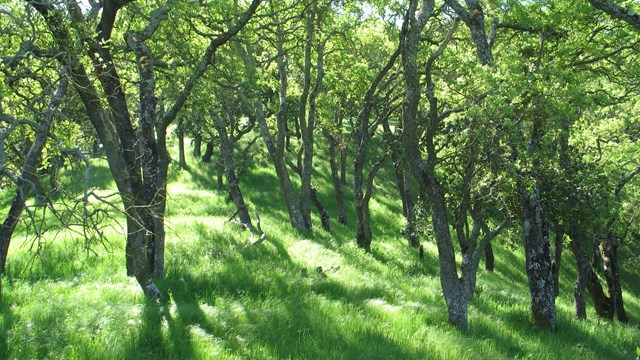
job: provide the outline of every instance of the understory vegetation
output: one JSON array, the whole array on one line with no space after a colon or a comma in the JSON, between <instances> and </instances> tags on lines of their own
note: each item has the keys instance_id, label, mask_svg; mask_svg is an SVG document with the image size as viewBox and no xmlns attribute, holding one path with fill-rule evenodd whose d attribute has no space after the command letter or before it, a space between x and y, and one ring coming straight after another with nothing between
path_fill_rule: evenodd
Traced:
<instances>
[{"instance_id":1,"label":"understory vegetation","mask_svg":"<svg viewBox=\"0 0 640 360\"><path fill-rule=\"evenodd\" d=\"M235 209L225 189L216 190L215 167L198 165L198 160L187 158L192 165L187 171L172 166L168 188L166 278L157 284L163 293L161 300L147 298L122 266L125 238L118 225L108 230L105 246L96 244L88 254L83 250L84 242L77 235L63 234L41 245L43 249L35 259L30 242L20 232L10 252L0 308L0 358L7 359L250 359L501 359L522 358L545 359L633 359L640 340L637 324L640 314L640 271L637 265L639 249L625 247L622 256L625 305L632 322L625 324L599 319L590 305L587 320L573 319L573 284L576 274L570 252L565 256L560 273L560 293L556 301L558 312L558 331L548 332L532 329L529 320L529 297L522 246L504 237L495 241L496 268L492 274L479 269L478 284L469 308L470 326L464 332L447 323L447 314L437 273L437 251L433 240L424 239L426 258L421 262L401 232L404 224L397 215L401 208L392 179L392 167L383 169L375 184L376 192L371 204L373 233L376 239L369 254L356 247L353 228L333 221L331 234L319 229L305 233L292 230L282 207L275 175L265 161L256 161L241 180L250 207L259 210L266 241L246 248L249 233L227 220ZM95 160L92 185L114 187L102 160ZM331 213L336 212L329 179L319 177L319 194ZM326 163L319 163L318 175L327 174Z\"/></svg>"}]
</instances>

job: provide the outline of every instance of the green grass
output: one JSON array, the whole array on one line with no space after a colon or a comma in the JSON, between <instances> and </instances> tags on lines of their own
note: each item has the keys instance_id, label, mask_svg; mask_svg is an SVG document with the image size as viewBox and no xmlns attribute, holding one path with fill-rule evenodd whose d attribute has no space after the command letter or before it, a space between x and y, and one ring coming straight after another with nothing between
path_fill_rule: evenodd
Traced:
<instances>
[{"instance_id":1,"label":"green grass","mask_svg":"<svg viewBox=\"0 0 640 360\"><path fill-rule=\"evenodd\" d=\"M463 332L447 324L446 309L439 284L436 248L432 240L424 239L427 258L421 263L401 235L401 205L396 199L391 168L382 172L371 204L374 240L371 254L355 248L352 208L348 212L350 227L333 222L331 235L321 230L319 218L314 218L315 230L304 233L292 231L277 186L275 175L267 163L255 163L242 178L243 193L252 208L259 210L267 240L262 244L244 249L249 234L224 221L235 211L224 190L216 190L214 167L189 159L190 171L172 168L167 215L166 278L158 283L166 298L158 302L146 299L135 281L124 274L124 235L115 227L107 231L112 247L96 248L97 255L87 255L79 245L83 242L69 232L47 241L42 255L34 259L28 250L29 242L18 235L12 243L0 306L0 359L472 359L634 359L640 336L636 323L640 317L640 275L637 267L626 266L623 276L625 304L633 324L627 325L597 319L591 306L586 321L573 320L572 290L575 273L571 253L565 252L561 277L561 293L557 301L559 331L549 333L529 328L529 299L522 249L513 251L496 243L496 272L479 271L477 293L470 306L469 329ZM321 198L335 217L335 207L326 164L321 162L315 182ZM96 182L101 187L114 186L105 173L96 171ZM622 261L632 261L640 250L625 248ZM326 276L314 271L320 265ZM345 198L353 198L349 188Z\"/></svg>"}]
</instances>

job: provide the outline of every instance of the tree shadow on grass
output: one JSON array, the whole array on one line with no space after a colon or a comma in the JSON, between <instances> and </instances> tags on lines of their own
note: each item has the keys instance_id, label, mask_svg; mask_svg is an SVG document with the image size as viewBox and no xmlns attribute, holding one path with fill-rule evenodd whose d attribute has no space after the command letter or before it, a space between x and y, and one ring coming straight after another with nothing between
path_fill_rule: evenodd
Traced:
<instances>
[{"instance_id":1,"label":"tree shadow on grass","mask_svg":"<svg viewBox=\"0 0 640 360\"><path fill-rule=\"evenodd\" d=\"M571 313L557 309L557 318L558 328L555 332L532 328L529 316L529 304L525 301L524 305L496 311L494 301L495 294L489 294L484 292L479 296L474 297L471 303L471 307L483 316L470 319L467 334L474 339L488 339L507 356L515 358L531 357L536 350L541 354L549 354L553 353L562 354L561 358L569 358L565 354L581 354L588 357L606 359L621 359L625 357L618 352L620 349L604 343L600 337L588 332L589 325L583 320L575 320ZM539 345L547 349L538 349Z\"/></svg>"},{"instance_id":2,"label":"tree shadow on grass","mask_svg":"<svg viewBox=\"0 0 640 360\"><path fill-rule=\"evenodd\" d=\"M320 280L325 285L317 285L316 281L293 281L279 276L269 283L243 281L246 288L239 291L224 286L217 288L216 296L208 299L201 293L193 293L192 290L215 286L210 280L181 274L181 281L166 284L172 291L176 314L169 322L170 340L193 342L189 329L196 328L205 333L206 337L234 355L249 358L339 359L416 358L417 355L397 344L385 334L385 328L376 329L372 323L361 329L350 327L339 321L342 316L338 311L332 312L346 306L353 306L367 312L365 304L369 299L384 297L384 290L368 291L346 289L338 284ZM172 351L170 357L195 355L193 353ZM318 306L319 302L332 301L330 306ZM235 273L241 270L233 269Z\"/></svg>"},{"instance_id":3,"label":"tree shadow on grass","mask_svg":"<svg viewBox=\"0 0 640 360\"><path fill-rule=\"evenodd\" d=\"M157 300L145 297L141 314L141 324L140 329L134 344L129 348L125 358L133 360L144 359L162 359L167 357L167 353L162 332L163 310Z\"/></svg>"},{"instance_id":4,"label":"tree shadow on grass","mask_svg":"<svg viewBox=\"0 0 640 360\"><path fill-rule=\"evenodd\" d=\"M150 350L155 343L156 354L171 358L196 358L202 349L220 351L244 358L293 358L300 359L417 358L411 349L406 349L385 333L385 327L377 328L378 315L369 308L368 301L375 299L391 299L388 287L366 284L353 288L346 288L337 281L325 277L293 260L284 246L278 240L269 240L259 245L244 249L237 236L227 236L222 232L202 226L196 229L200 242L183 251L197 252L184 263L168 264L166 278L159 286L171 295L167 305L159 310L157 305L147 304L144 313L145 324L141 328L138 342L130 353L132 359L136 349ZM350 317L371 316L371 320L344 321L345 308L351 309L345 315ZM210 272L196 264L205 257L210 264ZM162 321L166 321L164 330L152 331L151 327L161 328Z\"/></svg>"}]
</instances>

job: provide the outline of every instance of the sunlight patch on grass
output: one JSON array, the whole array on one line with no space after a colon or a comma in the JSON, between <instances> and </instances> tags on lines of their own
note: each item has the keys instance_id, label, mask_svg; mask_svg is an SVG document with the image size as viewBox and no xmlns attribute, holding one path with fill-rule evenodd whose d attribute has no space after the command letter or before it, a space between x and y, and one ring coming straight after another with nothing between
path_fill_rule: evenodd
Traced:
<instances>
[{"instance_id":1,"label":"sunlight patch on grass","mask_svg":"<svg viewBox=\"0 0 640 360\"><path fill-rule=\"evenodd\" d=\"M341 255L335 251L326 248L309 240L301 240L296 242L287 249L292 259L297 261L307 267L314 269L319 266L326 270L331 267L340 266L344 266L344 261Z\"/></svg>"}]
</instances>

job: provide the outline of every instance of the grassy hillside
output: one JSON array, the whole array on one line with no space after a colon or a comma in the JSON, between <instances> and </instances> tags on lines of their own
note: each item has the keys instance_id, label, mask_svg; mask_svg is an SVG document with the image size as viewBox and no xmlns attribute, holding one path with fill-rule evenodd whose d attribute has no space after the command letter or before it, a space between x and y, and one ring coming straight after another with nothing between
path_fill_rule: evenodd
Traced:
<instances>
[{"instance_id":1,"label":"grassy hillside","mask_svg":"<svg viewBox=\"0 0 640 360\"><path fill-rule=\"evenodd\" d=\"M332 234L322 231L319 219L314 217L315 230L306 234L292 231L278 191L275 175L268 163L258 159L242 178L242 189L252 209L258 209L267 238L264 243L244 249L249 234L225 220L235 211L224 190L217 190L214 168L188 158L190 170L172 169L167 217L166 279L158 283L166 296L161 302L146 300L134 279L125 277L123 233L117 226L108 231L110 245L94 248L98 255L82 252L82 241L72 234L62 234L41 244L42 255L34 259L23 236L15 238L9 255L7 276L3 277L4 296L0 304L0 359L435 359L634 359L640 339L637 323L640 318L640 274L637 266L626 266L623 281L626 308L633 321L629 326L597 319L590 304L587 322L572 319L572 294L575 272L570 252L565 252L561 277L561 294L557 301L559 330L550 334L529 328L529 299L522 249L511 250L496 243L496 272L479 271L477 293L470 306L469 329L463 332L447 324L446 310L437 275L437 255L433 239L423 239L427 255L422 263L401 235L401 205L396 198L391 169L384 169L377 181L372 207L374 241L370 255L362 252L354 245L353 212L348 213L349 227L332 222ZM320 197L335 217L335 204L327 177L316 181ZM104 167L96 166L94 184L103 187L113 186ZM628 265L637 261L640 249L626 249L621 259ZM325 163L318 161L318 176L330 174ZM0 195L6 205L8 190Z\"/></svg>"}]
</instances>

